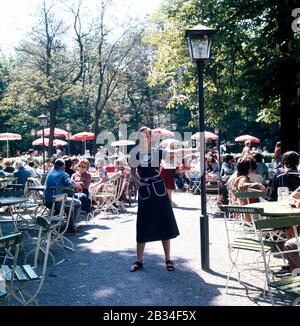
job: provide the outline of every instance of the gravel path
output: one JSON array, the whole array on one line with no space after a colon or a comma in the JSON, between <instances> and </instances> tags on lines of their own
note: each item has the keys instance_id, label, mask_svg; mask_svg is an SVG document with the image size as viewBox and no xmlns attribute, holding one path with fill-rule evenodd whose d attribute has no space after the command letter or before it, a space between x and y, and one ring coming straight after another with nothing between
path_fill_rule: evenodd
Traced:
<instances>
[{"instance_id":1,"label":"gravel path","mask_svg":"<svg viewBox=\"0 0 300 326\"><path fill-rule=\"evenodd\" d=\"M219 216L215 218L210 217L210 253L211 269L210 273L203 272L200 267L200 251L199 228L200 200L199 196L186 193L174 193L174 201L180 206L174 210L181 235L172 241L172 254L176 269L173 273L165 269L163 250L160 242L147 243L144 259L144 268L134 273L129 273L129 268L135 260L135 239L136 205L128 208L126 214L122 214L116 218L112 217L104 218L98 215L94 222L83 223L77 234L69 236L76 248L75 252L66 254L69 259L56 267L56 277L47 276L45 284L39 296L40 305L87 305L110 306L193 306L246 305L265 305L269 303L262 299L261 293L252 284L260 285L258 280L246 280L249 284L248 289L234 280L230 281L230 295L225 294L226 274L229 268L229 262L226 245L224 219Z\"/></svg>"}]
</instances>

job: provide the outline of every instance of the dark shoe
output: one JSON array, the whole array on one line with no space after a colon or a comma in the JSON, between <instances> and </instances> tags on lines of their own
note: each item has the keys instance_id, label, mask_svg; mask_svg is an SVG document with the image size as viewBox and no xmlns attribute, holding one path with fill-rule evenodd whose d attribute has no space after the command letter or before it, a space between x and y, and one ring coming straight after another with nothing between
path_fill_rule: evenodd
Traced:
<instances>
[{"instance_id":1,"label":"dark shoe","mask_svg":"<svg viewBox=\"0 0 300 326\"><path fill-rule=\"evenodd\" d=\"M130 270L130 272L134 272L143 267L143 263L141 262L136 261L131 267Z\"/></svg>"},{"instance_id":2,"label":"dark shoe","mask_svg":"<svg viewBox=\"0 0 300 326\"><path fill-rule=\"evenodd\" d=\"M173 262L174 261L168 260L166 262L166 267L168 271L174 271L175 269Z\"/></svg>"}]
</instances>

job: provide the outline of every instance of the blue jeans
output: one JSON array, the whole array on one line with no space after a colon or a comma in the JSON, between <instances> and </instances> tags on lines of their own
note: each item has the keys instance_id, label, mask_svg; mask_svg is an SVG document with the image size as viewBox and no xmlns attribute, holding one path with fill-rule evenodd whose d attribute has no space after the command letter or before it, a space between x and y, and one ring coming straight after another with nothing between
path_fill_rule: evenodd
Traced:
<instances>
[{"instance_id":1,"label":"blue jeans","mask_svg":"<svg viewBox=\"0 0 300 326\"><path fill-rule=\"evenodd\" d=\"M79 199L73 198L73 207L74 213L70 215L69 227L71 228L75 228L76 224L80 219L81 203L81 202ZM72 198L71 197L67 197L66 206L68 208L70 207L72 202Z\"/></svg>"}]
</instances>

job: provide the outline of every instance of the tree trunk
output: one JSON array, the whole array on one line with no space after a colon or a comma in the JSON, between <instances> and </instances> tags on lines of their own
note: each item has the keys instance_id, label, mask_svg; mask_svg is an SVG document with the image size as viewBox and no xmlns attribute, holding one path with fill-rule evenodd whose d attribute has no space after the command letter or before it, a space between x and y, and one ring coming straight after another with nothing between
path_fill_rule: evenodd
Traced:
<instances>
[{"instance_id":1,"label":"tree trunk","mask_svg":"<svg viewBox=\"0 0 300 326\"><path fill-rule=\"evenodd\" d=\"M95 155L97 151L97 143L96 145L97 136L99 133L99 125L100 115L100 111L99 109L95 109L95 113L94 126L94 133L96 138L93 142L93 146L92 151L93 149L93 154Z\"/></svg>"},{"instance_id":2,"label":"tree trunk","mask_svg":"<svg viewBox=\"0 0 300 326\"><path fill-rule=\"evenodd\" d=\"M298 152L299 150L299 131L298 124L300 108L299 107L299 100L297 97L297 74L299 74L300 69L297 57L294 33L291 27L293 17L291 16L292 10L296 8L297 0L285 0L280 2L277 19L278 23L278 41L282 59L279 68L279 84L281 103L280 113L281 119L281 131L280 133L282 145L282 153L291 150Z\"/></svg>"},{"instance_id":3,"label":"tree trunk","mask_svg":"<svg viewBox=\"0 0 300 326\"><path fill-rule=\"evenodd\" d=\"M296 99L297 97L297 89L296 85L297 77L297 72L295 68L295 62L287 62L281 65L280 84L281 108L280 114L281 116L281 131L282 153L289 151L299 151L299 130L298 126L299 114L300 109Z\"/></svg>"},{"instance_id":4,"label":"tree trunk","mask_svg":"<svg viewBox=\"0 0 300 326\"><path fill-rule=\"evenodd\" d=\"M54 133L54 129L56 125L56 113L58 108L59 102L58 100L51 102L49 106L50 116L50 131L49 140L48 153L48 157L52 157L52 156L54 153L53 147Z\"/></svg>"}]
</instances>

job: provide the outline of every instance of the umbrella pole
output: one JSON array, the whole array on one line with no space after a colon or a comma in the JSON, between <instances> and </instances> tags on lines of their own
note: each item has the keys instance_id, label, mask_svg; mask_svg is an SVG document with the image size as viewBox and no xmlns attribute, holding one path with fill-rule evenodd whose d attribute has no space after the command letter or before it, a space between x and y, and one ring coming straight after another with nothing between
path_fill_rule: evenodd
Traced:
<instances>
[{"instance_id":1,"label":"umbrella pole","mask_svg":"<svg viewBox=\"0 0 300 326\"><path fill-rule=\"evenodd\" d=\"M7 159L9 156L9 142L7 138Z\"/></svg>"}]
</instances>

